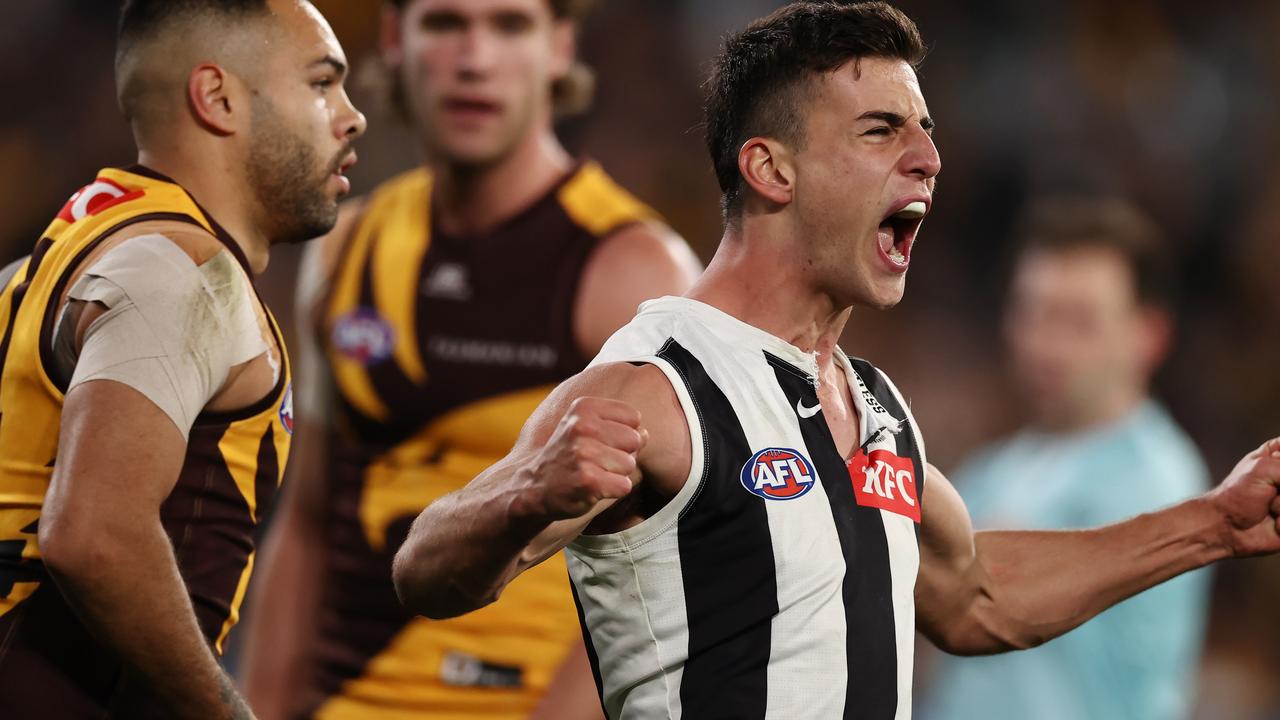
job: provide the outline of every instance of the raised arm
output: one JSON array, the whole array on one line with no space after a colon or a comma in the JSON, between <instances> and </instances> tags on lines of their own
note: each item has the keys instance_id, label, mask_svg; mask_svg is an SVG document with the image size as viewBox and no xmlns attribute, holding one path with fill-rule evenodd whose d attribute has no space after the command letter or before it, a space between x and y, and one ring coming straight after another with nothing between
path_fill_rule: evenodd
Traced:
<instances>
[{"instance_id":1,"label":"raised arm","mask_svg":"<svg viewBox=\"0 0 1280 720\"><path fill-rule=\"evenodd\" d=\"M957 492L936 468L929 466L921 536L921 566L916 592L918 629L940 648L957 655L987 654L1034 647L1070 630L1118 602L1180 574L1224 558L1270 553L1279 551L1277 484L1280 480L1280 439L1273 439L1245 457L1219 487L1205 495L1171 507L1100 528L1074 531L998 531L973 533L968 514Z\"/></svg>"},{"instance_id":2,"label":"raised arm","mask_svg":"<svg viewBox=\"0 0 1280 720\"><path fill-rule=\"evenodd\" d=\"M401 599L408 608L434 618L452 617L494 602L506 584L522 571L555 553L577 537L593 520L642 480L662 487L679 473L665 469L679 464L682 449L687 469L688 443L677 439L686 426L669 384L657 368L619 363L589 369L560 385L530 417L513 451L462 489L436 501L416 519L394 562L394 581Z\"/></svg>"}]
</instances>

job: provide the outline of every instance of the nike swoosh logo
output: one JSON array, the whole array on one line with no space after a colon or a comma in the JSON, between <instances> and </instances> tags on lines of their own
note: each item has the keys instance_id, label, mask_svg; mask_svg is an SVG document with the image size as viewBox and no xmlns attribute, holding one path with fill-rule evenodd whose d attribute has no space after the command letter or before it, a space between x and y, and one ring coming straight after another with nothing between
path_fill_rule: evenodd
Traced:
<instances>
[{"instance_id":1,"label":"nike swoosh logo","mask_svg":"<svg viewBox=\"0 0 1280 720\"><path fill-rule=\"evenodd\" d=\"M802 400L798 400L796 406L796 412L799 417L806 419L812 417L821 411L820 403L810 407L806 407L802 404Z\"/></svg>"}]
</instances>

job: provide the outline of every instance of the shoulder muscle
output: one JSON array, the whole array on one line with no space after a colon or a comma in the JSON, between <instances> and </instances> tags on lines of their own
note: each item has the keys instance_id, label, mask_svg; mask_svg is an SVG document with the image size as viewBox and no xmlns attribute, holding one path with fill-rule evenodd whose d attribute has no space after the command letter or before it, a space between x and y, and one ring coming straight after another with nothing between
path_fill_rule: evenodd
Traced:
<instances>
[{"instance_id":1,"label":"shoulder muscle","mask_svg":"<svg viewBox=\"0 0 1280 720\"><path fill-rule=\"evenodd\" d=\"M588 259L583 271L575 303L574 322L575 339L584 355L593 356L609 337L633 318L639 303L666 295L681 295L689 289L702 270L700 262L683 239L667 226L657 223L647 222L629 225L601 240Z\"/></svg>"}]
</instances>

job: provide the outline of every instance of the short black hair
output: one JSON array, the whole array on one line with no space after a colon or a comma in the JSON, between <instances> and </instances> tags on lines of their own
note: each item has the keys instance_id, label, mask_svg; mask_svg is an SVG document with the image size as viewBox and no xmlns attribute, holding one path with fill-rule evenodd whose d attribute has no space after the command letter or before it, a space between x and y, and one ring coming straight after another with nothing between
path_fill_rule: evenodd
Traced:
<instances>
[{"instance_id":1,"label":"short black hair","mask_svg":"<svg viewBox=\"0 0 1280 720\"><path fill-rule=\"evenodd\" d=\"M915 23L902 12L884 2L849 3L804 1L791 3L726 39L706 84L705 137L722 194L722 204L726 217L737 212L742 202L743 183L738 168L738 150L750 136L771 136L800 148L804 142L804 115L800 106L807 83L818 74L833 71L852 59L867 57L901 59L917 69L927 51Z\"/></svg>"},{"instance_id":2,"label":"short black hair","mask_svg":"<svg viewBox=\"0 0 1280 720\"><path fill-rule=\"evenodd\" d=\"M230 17L240 17L252 14L262 14L269 11L269 0L125 0L121 8L117 30L117 42L118 52L126 51L133 43L152 36L177 19L185 19L198 14L222 15Z\"/></svg>"},{"instance_id":3,"label":"short black hair","mask_svg":"<svg viewBox=\"0 0 1280 720\"><path fill-rule=\"evenodd\" d=\"M202 16L232 22L252 16L266 15L270 13L269 0L125 0L121 7L117 28L116 69L119 74L124 59L140 45L169 31L187 28L186 23ZM118 88L121 108L127 119L133 120L138 114L140 88ZM123 83L123 78L117 76L117 83Z\"/></svg>"},{"instance_id":4,"label":"short black hair","mask_svg":"<svg viewBox=\"0 0 1280 720\"><path fill-rule=\"evenodd\" d=\"M1033 253L1063 254L1081 249L1099 249L1113 252L1120 257L1130 272L1138 305L1168 307L1173 299L1173 263L1170 249L1158 225L1134 205L1117 197L1083 195L1052 195L1035 198L1027 205L1015 227L1015 235L1019 244L1015 259L1020 260Z\"/></svg>"}]
</instances>

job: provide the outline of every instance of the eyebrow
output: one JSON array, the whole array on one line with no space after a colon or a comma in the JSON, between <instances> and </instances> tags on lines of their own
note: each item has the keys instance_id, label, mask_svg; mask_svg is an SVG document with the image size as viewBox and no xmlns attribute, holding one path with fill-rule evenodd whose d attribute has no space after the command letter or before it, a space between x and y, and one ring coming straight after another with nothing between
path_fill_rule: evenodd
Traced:
<instances>
[{"instance_id":1,"label":"eyebrow","mask_svg":"<svg viewBox=\"0 0 1280 720\"><path fill-rule=\"evenodd\" d=\"M316 60L309 64L307 68L312 68L321 65L329 65L339 76L345 76L348 68L346 63L331 54Z\"/></svg>"},{"instance_id":2,"label":"eyebrow","mask_svg":"<svg viewBox=\"0 0 1280 720\"><path fill-rule=\"evenodd\" d=\"M899 114L887 111L869 111L860 115L857 120L876 120L884 122L894 128L900 128L906 124L906 118ZM927 131L934 129L935 123L933 119L928 116L923 116L920 121L920 125Z\"/></svg>"}]
</instances>

